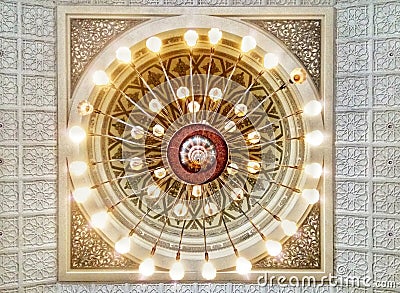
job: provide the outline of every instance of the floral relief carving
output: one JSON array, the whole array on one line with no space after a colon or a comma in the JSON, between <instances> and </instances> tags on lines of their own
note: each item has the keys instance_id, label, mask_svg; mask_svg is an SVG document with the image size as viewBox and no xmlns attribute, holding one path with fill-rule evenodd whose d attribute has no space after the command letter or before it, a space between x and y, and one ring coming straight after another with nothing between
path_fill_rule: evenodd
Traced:
<instances>
[{"instance_id":1,"label":"floral relief carving","mask_svg":"<svg viewBox=\"0 0 400 293\"><path fill-rule=\"evenodd\" d=\"M397 178L400 176L400 148L396 147L377 147L373 149L373 164L374 176L378 177L382 177Z\"/></svg>"},{"instance_id":2,"label":"floral relief carving","mask_svg":"<svg viewBox=\"0 0 400 293\"><path fill-rule=\"evenodd\" d=\"M0 214L4 215L10 213L14 213L18 212L18 202L19 196L17 183L12 183L0 182Z\"/></svg>"},{"instance_id":3,"label":"floral relief carving","mask_svg":"<svg viewBox=\"0 0 400 293\"><path fill-rule=\"evenodd\" d=\"M341 210L350 211L367 211L368 207L368 195L367 184L362 182L344 181L336 181L336 196L337 208Z\"/></svg>"},{"instance_id":4,"label":"floral relief carving","mask_svg":"<svg viewBox=\"0 0 400 293\"><path fill-rule=\"evenodd\" d=\"M17 115L17 111L10 111L12 110L5 111L1 111L0 109L0 141L5 142L15 141L17 140L18 120Z\"/></svg>"},{"instance_id":5,"label":"floral relief carving","mask_svg":"<svg viewBox=\"0 0 400 293\"><path fill-rule=\"evenodd\" d=\"M374 131L374 141L389 142L396 142L400 141L400 113L397 111L378 111L374 113L373 125Z\"/></svg>"},{"instance_id":6,"label":"floral relief carving","mask_svg":"<svg viewBox=\"0 0 400 293\"><path fill-rule=\"evenodd\" d=\"M11 3L3 2L1 6L0 7L0 27L2 28L2 32L15 33L17 32L17 24L18 24L17 20L18 16L17 11L17 7L16 3Z\"/></svg>"},{"instance_id":7,"label":"floral relief carving","mask_svg":"<svg viewBox=\"0 0 400 293\"><path fill-rule=\"evenodd\" d=\"M119 19L71 19L71 81L72 85L71 88L74 89L81 74L94 56L115 37L128 29L146 21L142 19L133 20L131 19L127 20Z\"/></svg>"},{"instance_id":8,"label":"floral relief carving","mask_svg":"<svg viewBox=\"0 0 400 293\"><path fill-rule=\"evenodd\" d=\"M23 268L23 277L25 281L42 281L46 280L51 281L56 281L56 251L52 250L37 250L33 252L25 252L23 255L23 260L22 264Z\"/></svg>"},{"instance_id":9,"label":"floral relief carving","mask_svg":"<svg viewBox=\"0 0 400 293\"><path fill-rule=\"evenodd\" d=\"M23 101L24 105L29 106L36 106L40 107L47 106L55 106L56 104L55 100L56 88L56 82L54 78L51 78L39 76L23 76L23 84L22 88L23 96Z\"/></svg>"},{"instance_id":10,"label":"floral relief carving","mask_svg":"<svg viewBox=\"0 0 400 293\"><path fill-rule=\"evenodd\" d=\"M23 210L26 211L39 211L39 212L48 210L55 211L56 205L56 186L55 182L40 180L41 181L24 182L23 187Z\"/></svg>"},{"instance_id":11,"label":"floral relief carving","mask_svg":"<svg viewBox=\"0 0 400 293\"><path fill-rule=\"evenodd\" d=\"M368 71L368 65L369 55L368 46L367 42L347 42L349 43L339 44L337 48L337 53L338 73L350 73Z\"/></svg>"},{"instance_id":12,"label":"floral relief carving","mask_svg":"<svg viewBox=\"0 0 400 293\"><path fill-rule=\"evenodd\" d=\"M27 147L23 149L24 154L23 159L23 170L25 175L37 176L50 175L55 175L56 171L56 151L55 147L48 147L41 146L37 147Z\"/></svg>"},{"instance_id":13,"label":"floral relief carving","mask_svg":"<svg viewBox=\"0 0 400 293\"><path fill-rule=\"evenodd\" d=\"M24 34L35 35L41 37L54 36L54 27L55 23L54 14L54 9L40 6L26 5L22 5L22 24L23 22L22 28Z\"/></svg>"},{"instance_id":14,"label":"floral relief carving","mask_svg":"<svg viewBox=\"0 0 400 293\"><path fill-rule=\"evenodd\" d=\"M292 53L296 55L304 65L313 79L318 89L320 87L321 63L321 47L320 43L321 33L321 24L319 20L280 20L282 21L274 20L245 20L258 26L268 32L272 34L284 43Z\"/></svg>"},{"instance_id":15,"label":"floral relief carving","mask_svg":"<svg viewBox=\"0 0 400 293\"><path fill-rule=\"evenodd\" d=\"M364 276L368 275L368 265L367 254L362 252L353 251L347 250L341 251L343 250L336 250L336 275L346 277L354 276L355 277Z\"/></svg>"},{"instance_id":16,"label":"floral relief carving","mask_svg":"<svg viewBox=\"0 0 400 293\"><path fill-rule=\"evenodd\" d=\"M379 248L398 251L400 248L400 221L396 219L386 218L381 219L376 217L373 222L373 233L374 247Z\"/></svg>"},{"instance_id":17,"label":"floral relief carving","mask_svg":"<svg viewBox=\"0 0 400 293\"><path fill-rule=\"evenodd\" d=\"M0 104L3 105L16 105L17 103L17 90L18 92L17 83L17 78L15 75L7 74L0 74Z\"/></svg>"},{"instance_id":18,"label":"floral relief carving","mask_svg":"<svg viewBox=\"0 0 400 293\"><path fill-rule=\"evenodd\" d=\"M367 246L368 232L367 219L365 218L349 216L348 215L342 216L337 215L336 218L335 234L336 236L336 243L351 246Z\"/></svg>"},{"instance_id":19,"label":"floral relief carving","mask_svg":"<svg viewBox=\"0 0 400 293\"><path fill-rule=\"evenodd\" d=\"M42 112L36 111L34 112L23 112L23 123L24 135L23 140L36 141L56 140L56 114L51 112Z\"/></svg>"},{"instance_id":20,"label":"floral relief carving","mask_svg":"<svg viewBox=\"0 0 400 293\"><path fill-rule=\"evenodd\" d=\"M24 293L56 293L57 291L57 287L55 284L51 284L49 285L39 285L29 286L24 288Z\"/></svg>"},{"instance_id":21,"label":"floral relief carving","mask_svg":"<svg viewBox=\"0 0 400 293\"><path fill-rule=\"evenodd\" d=\"M348 77L344 78L337 78L337 90L336 103L337 107L343 108L350 107L350 108L357 107L368 107L368 95L369 93L368 78L364 77Z\"/></svg>"},{"instance_id":22,"label":"floral relief carving","mask_svg":"<svg viewBox=\"0 0 400 293\"><path fill-rule=\"evenodd\" d=\"M374 29L376 35L395 34L400 32L400 22L399 18L400 12L400 3L395 1L393 2L378 4L374 6L375 11L374 16Z\"/></svg>"},{"instance_id":23,"label":"floral relief carving","mask_svg":"<svg viewBox=\"0 0 400 293\"><path fill-rule=\"evenodd\" d=\"M373 194L374 212L378 212L384 214L397 214L400 209L400 183L392 183L387 182L383 183L373 183Z\"/></svg>"},{"instance_id":24,"label":"floral relief carving","mask_svg":"<svg viewBox=\"0 0 400 293\"><path fill-rule=\"evenodd\" d=\"M366 113L360 113L351 112L347 113L338 113L336 116L336 137L337 141L358 142L362 141L366 141L367 137L367 133L368 127L367 117Z\"/></svg>"},{"instance_id":25,"label":"floral relief carving","mask_svg":"<svg viewBox=\"0 0 400 293\"><path fill-rule=\"evenodd\" d=\"M13 39L0 38L0 69L17 69L17 62L18 56L17 41Z\"/></svg>"},{"instance_id":26,"label":"floral relief carving","mask_svg":"<svg viewBox=\"0 0 400 293\"><path fill-rule=\"evenodd\" d=\"M42 41L23 41L22 56L23 54L23 69L32 71L41 72L54 72L55 68L55 45L56 44Z\"/></svg>"},{"instance_id":27,"label":"floral relief carving","mask_svg":"<svg viewBox=\"0 0 400 293\"><path fill-rule=\"evenodd\" d=\"M53 244L56 240L56 216L34 216L32 217L24 217L23 222L22 232L23 236L23 241L25 246L38 246L46 244Z\"/></svg>"},{"instance_id":28,"label":"floral relief carving","mask_svg":"<svg viewBox=\"0 0 400 293\"><path fill-rule=\"evenodd\" d=\"M375 70L398 70L400 67L400 40L396 39L388 39L386 40L376 40L374 44L375 50L374 48L375 62Z\"/></svg>"},{"instance_id":29,"label":"floral relief carving","mask_svg":"<svg viewBox=\"0 0 400 293\"><path fill-rule=\"evenodd\" d=\"M361 176L365 177L367 174L368 159L367 155L367 151L365 147L338 147L336 150L336 172L338 176L357 177Z\"/></svg>"},{"instance_id":30,"label":"floral relief carving","mask_svg":"<svg viewBox=\"0 0 400 293\"><path fill-rule=\"evenodd\" d=\"M0 147L0 178L14 177L18 175L18 152L16 147Z\"/></svg>"},{"instance_id":31,"label":"floral relief carving","mask_svg":"<svg viewBox=\"0 0 400 293\"><path fill-rule=\"evenodd\" d=\"M374 89L374 104L378 106L400 106L400 75L388 75L386 76L379 76L375 77L373 91Z\"/></svg>"},{"instance_id":32,"label":"floral relief carving","mask_svg":"<svg viewBox=\"0 0 400 293\"><path fill-rule=\"evenodd\" d=\"M0 237L0 249L9 248L13 248L18 246L18 218L0 218L0 232L1 230L2 234Z\"/></svg>"},{"instance_id":33,"label":"floral relief carving","mask_svg":"<svg viewBox=\"0 0 400 293\"><path fill-rule=\"evenodd\" d=\"M18 258L18 254L14 253L16 254L0 254L0 266L1 270L0 279L0 288L5 285L16 285L18 282L18 271L19 267Z\"/></svg>"},{"instance_id":34,"label":"floral relief carving","mask_svg":"<svg viewBox=\"0 0 400 293\"><path fill-rule=\"evenodd\" d=\"M358 7L351 7L346 9L342 9L338 10L337 20L338 22L337 33L339 38L354 37L359 37L366 36L368 32L368 6L360 6Z\"/></svg>"},{"instance_id":35,"label":"floral relief carving","mask_svg":"<svg viewBox=\"0 0 400 293\"><path fill-rule=\"evenodd\" d=\"M373 277L374 281L383 281L400 282L400 256L396 255L384 254L375 254L373 257Z\"/></svg>"}]
</instances>

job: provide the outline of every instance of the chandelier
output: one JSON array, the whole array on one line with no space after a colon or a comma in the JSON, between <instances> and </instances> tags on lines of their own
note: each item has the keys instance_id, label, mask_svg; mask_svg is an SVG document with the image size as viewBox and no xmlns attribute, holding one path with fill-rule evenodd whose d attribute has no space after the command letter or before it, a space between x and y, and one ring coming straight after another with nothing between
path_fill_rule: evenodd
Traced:
<instances>
[{"instance_id":1,"label":"chandelier","mask_svg":"<svg viewBox=\"0 0 400 293\"><path fill-rule=\"evenodd\" d=\"M253 265L263 254L279 260L284 242L293 237L297 237L297 231L306 217L323 196L324 167L326 143L323 108L324 104L306 70L299 62L285 60L288 54L277 46L258 47L255 34L236 34L221 27L207 27L203 25L190 28L173 28L130 44L128 38L108 49L115 52L111 62L94 64L90 74L83 78L71 107L66 131L67 167L72 201L76 204L90 224L118 253L139 263L136 273L144 280L155 274L168 273L170 280L199 279L210 280L232 269L245 280L254 270Z\"/></svg>"}]
</instances>

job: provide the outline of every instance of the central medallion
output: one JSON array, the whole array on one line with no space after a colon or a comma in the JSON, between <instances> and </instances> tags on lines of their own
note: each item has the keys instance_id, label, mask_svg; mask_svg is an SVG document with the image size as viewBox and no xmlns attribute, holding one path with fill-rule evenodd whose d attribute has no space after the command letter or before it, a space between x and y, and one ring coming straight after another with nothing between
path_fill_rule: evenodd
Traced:
<instances>
[{"instance_id":1,"label":"central medallion","mask_svg":"<svg viewBox=\"0 0 400 293\"><path fill-rule=\"evenodd\" d=\"M174 134L168 144L167 151L168 162L175 175L181 180L190 184L203 184L214 180L224 171L228 161L228 149L226 141L220 133L214 128L206 124L192 124L183 127Z\"/></svg>"}]
</instances>

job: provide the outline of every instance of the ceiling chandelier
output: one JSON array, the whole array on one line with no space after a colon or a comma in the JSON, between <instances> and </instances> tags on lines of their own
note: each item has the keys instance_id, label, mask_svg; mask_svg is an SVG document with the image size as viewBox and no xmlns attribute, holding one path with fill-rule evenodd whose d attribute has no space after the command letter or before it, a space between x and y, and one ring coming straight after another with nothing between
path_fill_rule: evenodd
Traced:
<instances>
[{"instance_id":1,"label":"ceiling chandelier","mask_svg":"<svg viewBox=\"0 0 400 293\"><path fill-rule=\"evenodd\" d=\"M193 29L177 28L149 37L138 43L124 43L114 50L115 54L111 65L102 68L97 64L90 77L83 80L86 95L75 99L68 122L67 163L72 199L82 211L90 223L114 248L116 252L139 262L138 272L144 279L160 272L167 272L172 280L186 279L187 273L210 280L232 268L245 278L251 273L254 261L266 254L279 259L283 243L296 234L304 219L322 195L321 179L324 175L324 132L323 105L312 82L307 77L307 71L298 62L288 73L281 63L286 54L273 48L269 51L257 46L257 39L251 35L238 36L220 28L193 27ZM224 67L225 72L218 71L217 63ZM149 68L157 68L160 73L155 73Z\"/></svg>"}]
</instances>

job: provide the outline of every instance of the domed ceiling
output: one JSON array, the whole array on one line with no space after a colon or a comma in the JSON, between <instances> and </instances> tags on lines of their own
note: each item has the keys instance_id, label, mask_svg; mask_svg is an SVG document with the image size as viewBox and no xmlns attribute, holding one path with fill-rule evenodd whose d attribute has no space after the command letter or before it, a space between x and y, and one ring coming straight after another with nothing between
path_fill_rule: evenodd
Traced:
<instances>
[{"instance_id":1,"label":"domed ceiling","mask_svg":"<svg viewBox=\"0 0 400 293\"><path fill-rule=\"evenodd\" d=\"M292 15L282 19L260 14L256 17L193 15L136 15L128 17L124 14L82 16L63 10L66 16L66 43L63 38L60 45L65 51L59 77L60 93L59 131L60 155L60 257L60 278L67 280L118 280L226 280L255 281L262 272L289 274L299 269L319 275L328 272L331 266L331 208L332 196L331 179L332 169L331 83L326 72L331 66L322 34L326 32L326 14L302 16Z\"/></svg>"}]
</instances>

